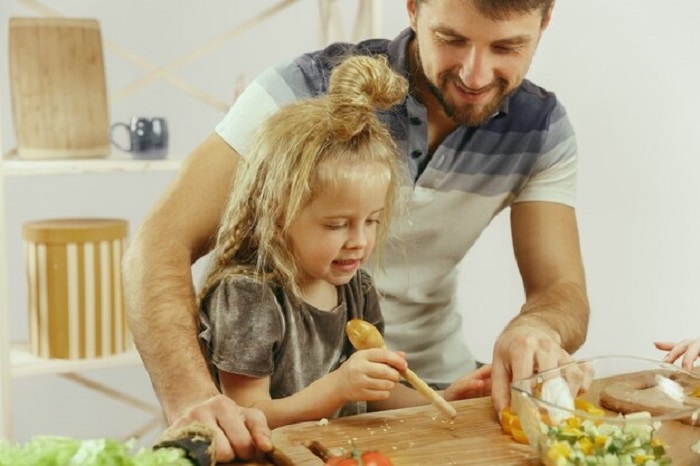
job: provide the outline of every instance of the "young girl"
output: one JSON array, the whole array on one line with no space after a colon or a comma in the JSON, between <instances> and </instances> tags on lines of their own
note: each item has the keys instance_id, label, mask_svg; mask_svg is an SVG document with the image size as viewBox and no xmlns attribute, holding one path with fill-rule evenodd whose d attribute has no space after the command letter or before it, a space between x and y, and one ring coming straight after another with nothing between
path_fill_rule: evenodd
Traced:
<instances>
[{"instance_id":1,"label":"young girl","mask_svg":"<svg viewBox=\"0 0 700 466\"><path fill-rule=\"evenodd\" d=\"M359 413L370 410L426 403L409 388L399 384L399 371L408 368L403 354L381 349L354 351L344 331L348 319L361 318L384 330L378 299L370 276L360 268L384 239L405 176L392 137L376 116L375 108L388 109L406 97L407 81L391 71L385 59L355 56L348 58L333 71L326 96L296 101L273 114L260 129L244 166L236 177L223 222L219 229L212 267L200 293L201 342L215 378L222 392L243 406L262 409L271 428L306 420ZM463 380L449 393L453 399L465 393ZM484 388L484 372L471 387Z\"/></svg>"}]
</instances>

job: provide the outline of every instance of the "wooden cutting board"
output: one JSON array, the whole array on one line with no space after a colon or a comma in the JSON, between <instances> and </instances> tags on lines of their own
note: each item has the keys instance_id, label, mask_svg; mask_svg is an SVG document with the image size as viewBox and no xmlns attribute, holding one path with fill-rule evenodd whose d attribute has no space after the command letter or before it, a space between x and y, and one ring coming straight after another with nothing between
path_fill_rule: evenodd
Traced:
<instances>
[{"instance_id":1,"label":"wooden cutting board","mask_svg":"<svg viewBox=\"0 0 700 466\"><path fill-rule=\"evenodd\" d=\"M108 156L110 150L108 135L109 121L102 43L99 23L93 19L49 18L16 18L9 19L9 61L12 108L18 155L21 159L91 158Z\"/></svg>"},{"instance_id":2,"label":"wooden cutting board","mask_svg":"<svg viewBox=\"0 0 700 466\"><path fill-rule=\"evenodd\" d=\"M528 445L519 444L502 431L489 397L452 402L459 414L453 421L440 417L435 408L429 405L367 414L331 420L324 427L314 422L305 422L273 430L273 441L275 448L274 463L281 465L298 465L319 466L324 462L304 446L315 440L325 449L348 448L351 440L359 450L377 449L389 456L395 466L408 465L414 466L465 465L492 465L505 466L540 465L534 452Z\"/></svg>"}]
</instances>

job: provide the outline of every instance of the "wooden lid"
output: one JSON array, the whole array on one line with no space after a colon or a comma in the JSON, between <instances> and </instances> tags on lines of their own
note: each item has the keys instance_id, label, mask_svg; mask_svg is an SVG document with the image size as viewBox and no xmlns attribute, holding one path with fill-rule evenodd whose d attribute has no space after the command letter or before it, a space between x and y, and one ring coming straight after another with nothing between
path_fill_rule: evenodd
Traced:
<instances>
[{"instance_id":1,"label":"wooden lid","mask_svg":"<svg viewBox=\"0 0 700 466\"><path fill-rule=\"evenodd\" d=\"M73 218L71 219L52 219L28 222L23 225L23 236L25 240L41 243L58 243L99 241L121 239L126 238L128 230L128 221L119 219L87 218Z\"/></svg>"}]
</instances>

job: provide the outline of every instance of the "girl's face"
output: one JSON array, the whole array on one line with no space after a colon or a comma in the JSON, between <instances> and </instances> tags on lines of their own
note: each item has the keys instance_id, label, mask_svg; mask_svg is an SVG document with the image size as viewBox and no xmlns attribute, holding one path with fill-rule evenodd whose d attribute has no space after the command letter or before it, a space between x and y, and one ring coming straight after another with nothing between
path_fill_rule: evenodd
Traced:
<instances>
[{"instance_id":1,"label":"girl's face","mask_svg":"<svg viewBox=\"0 0 700 466\"><path fill-rule=\"evenodd\" d=\"M293 253L302 274L299 280L302 292L306 297L306 292L328 284L336 286L348 283L360 267L370 256L374 248L379 220L383 211L389 185L389 172L387 167L377 164L372 164L369 173L366 165L361 168L354 168L357 172L335 186L325 188L302 210L290 227L289 236Z\"/></svg>"}]
</instances>

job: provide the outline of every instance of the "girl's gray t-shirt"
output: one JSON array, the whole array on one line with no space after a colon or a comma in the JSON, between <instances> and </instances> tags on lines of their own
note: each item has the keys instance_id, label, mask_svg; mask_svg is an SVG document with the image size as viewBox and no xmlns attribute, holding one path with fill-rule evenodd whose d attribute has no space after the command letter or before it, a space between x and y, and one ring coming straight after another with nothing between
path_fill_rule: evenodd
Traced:
<instances>
[{"instance_id":1,"label":"girl's gray t-shirt","mask_svg":"<svg viewBox=\"0 0 700 466\"><path fill-rule=\"evenodd\" d=\"M200 309L200 341L214 378L218 385L218 370L253 377L270 377L270 396L274 399L287 397L301 390L328 373L334 371L351 355L354 350L345 333L346 322L354 318L363 319L375 325L383 335L384 325L380 310L379 299L371 278L365 271L359 270L350 282L338 288L339 303L330 311L320 310L307 303L296 305L284 288L267 285L251 277L238 276L224 279L207 298ZM352 402L343 407L336 415L342 416L366 412L366 402Z\"/></svg>"}]
</instances>

